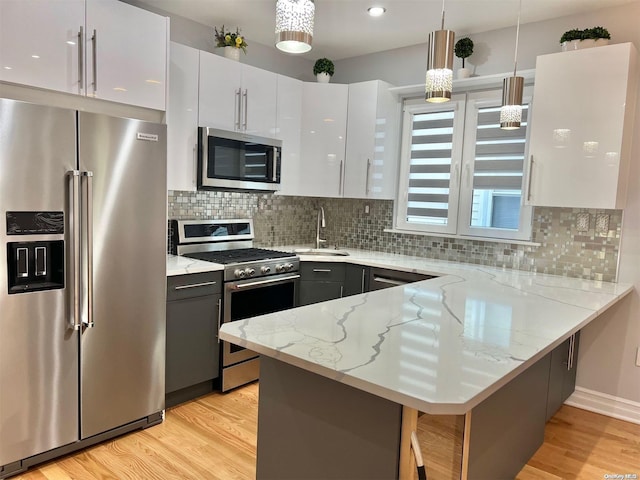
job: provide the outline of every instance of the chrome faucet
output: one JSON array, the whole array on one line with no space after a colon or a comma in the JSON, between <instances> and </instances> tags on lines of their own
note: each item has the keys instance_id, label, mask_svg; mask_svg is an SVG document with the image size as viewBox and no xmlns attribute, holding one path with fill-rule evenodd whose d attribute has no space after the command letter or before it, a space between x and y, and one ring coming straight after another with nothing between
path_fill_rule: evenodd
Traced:
<instances>
[{"instance_id":1,"label":"chrome faucet","mask_svg":"<svg viewBox=\"0 0 640 480\"><path fill-rule=\"evenodd\" d=\"M319 207L317 218L316 242L316 248L319 249L322 243L326 243L326 239L320 239L320 232L321 228L326 228L325 214L323 207Z\"/></svg>"}]
</instances>

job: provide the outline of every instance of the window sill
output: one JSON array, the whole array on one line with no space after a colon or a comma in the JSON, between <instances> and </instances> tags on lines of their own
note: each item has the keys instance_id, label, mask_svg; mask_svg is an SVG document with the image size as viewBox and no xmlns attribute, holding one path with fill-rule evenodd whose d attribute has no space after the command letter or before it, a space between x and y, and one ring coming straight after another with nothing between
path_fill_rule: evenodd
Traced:
<instances>
[{"instance_id":1,"label":"window sill","mask_svg":"<svg viewBox=\"0 0 640 480\"><path fill-rule=\"evenodd\" d=\"M519 245L539 247L541 243L529 241L497 238L489 237L481 237L462 235L456 235L439 233L435 233L420 231L393 228L389 229L384 229L384 232L389 233L403 234L418 235L434 237L450 238L466 240L473 240L492 243L515 244Z\"/></svg>"}]
</instances>

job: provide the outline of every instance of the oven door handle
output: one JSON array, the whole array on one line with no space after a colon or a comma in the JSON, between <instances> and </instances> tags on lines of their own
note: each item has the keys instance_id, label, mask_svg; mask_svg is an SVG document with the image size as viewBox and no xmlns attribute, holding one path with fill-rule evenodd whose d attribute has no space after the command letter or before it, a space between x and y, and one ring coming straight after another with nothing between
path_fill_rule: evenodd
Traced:
<instances>
[{"instance_id":1,"label":"oven door handle","mask_svg":"<svg viewBox=\"0 0 640 480\"><path fill-rule=\"evenodd\" d=\"M289 276L285 277L282 277L266 280L252 282L236 285L232 285L229 287L233 290L239 290L250 287L266 285L274 283L278 283L291 280L299 279L301 275L298 274Z\"/></svg>"}]
</instances>

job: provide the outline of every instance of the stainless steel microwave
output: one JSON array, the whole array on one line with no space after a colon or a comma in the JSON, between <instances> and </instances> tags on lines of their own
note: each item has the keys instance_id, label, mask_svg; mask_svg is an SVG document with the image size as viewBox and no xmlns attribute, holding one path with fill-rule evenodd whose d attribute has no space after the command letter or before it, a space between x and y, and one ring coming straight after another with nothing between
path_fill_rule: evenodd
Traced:
<instances>
[{"instance_id":1,"label":"stainless steel microwave","mask_svg":"<svg viewBox=\"0 0 640 480\"><path fill-rule=\"evenodd\" d=\"M281 150L282 144L280 140L250 135L239 132L234 132L205 127L198 127L198 189L217 189L275 191L280 190L281 160Z\"/></svg>"}]
</instances>

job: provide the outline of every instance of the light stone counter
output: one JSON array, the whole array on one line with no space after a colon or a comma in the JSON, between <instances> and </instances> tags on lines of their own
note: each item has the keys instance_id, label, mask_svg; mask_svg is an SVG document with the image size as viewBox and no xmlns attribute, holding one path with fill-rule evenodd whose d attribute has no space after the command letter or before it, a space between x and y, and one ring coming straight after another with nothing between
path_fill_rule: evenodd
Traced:
<instances>
[{"instance_id":1,"label":"light stone counter","mask_svg":"<svg viewBox=\"0 0 640 480\"><path fill-rule=\"evenodd\" d=\"M366 251L349 250L349 257L317 256L301 256L301 260L343 262L437 275L437 278L224 324L220 332L220 338L270 357L417 410L433 414L464 414L532 365L631 291L632 285L600 282ZM293 247L276 247L282 251Z\"/></svg>"},{"instance_id":2,"label":"light stone counter","mask_svg":"<svg viewBox=\"0 0 640 480\"><path fill-rule=\"evenodd\" d=\"M218 271L222 271L225 266L218 264L199 260L181 256L172 255L168 254L166 260L166 276L173 276Z\"/></svg>"}]
</instances>

